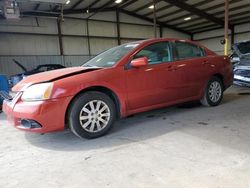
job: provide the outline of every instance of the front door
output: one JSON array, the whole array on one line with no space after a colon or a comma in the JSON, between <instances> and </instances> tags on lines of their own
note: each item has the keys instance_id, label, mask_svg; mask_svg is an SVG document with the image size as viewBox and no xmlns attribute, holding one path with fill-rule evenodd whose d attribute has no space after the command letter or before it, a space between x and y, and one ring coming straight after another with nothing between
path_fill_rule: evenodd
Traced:
<instances>
[{"instance_id":1,"label":"front door","mask_svg":"<svg viewBox=\"0 0 250 188\"><path fill-rule=\"evenodd\" d=\"M171 46L169 42L159 42L150 45L146 47L137 53L133 58L134 59L141 57L147 57L149 62L148 66L137 68L129 68L126 73L127 85L127 98L128 103L127 103L129 110L136 110L145 107L150 107L154 105L175 101L179 91L174 90L175 80L175 73L173 65L172 50Z\"/></svg>"}]
</instances>

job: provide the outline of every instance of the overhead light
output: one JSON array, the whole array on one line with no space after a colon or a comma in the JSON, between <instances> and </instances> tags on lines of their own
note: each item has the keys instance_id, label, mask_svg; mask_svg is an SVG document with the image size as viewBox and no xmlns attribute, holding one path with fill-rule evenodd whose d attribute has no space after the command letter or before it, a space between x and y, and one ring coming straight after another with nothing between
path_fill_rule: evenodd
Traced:
<instances>
[{"instance_id":1,"label":"overhead light","mask_svg":"<svg viewBox=\"0 0 250 188\"><path fill-rule=\"evenodd\" d=\"M87 15L89 13L89 9L87 9L86 11Z\"/></svg>"},{"instance_id":2,"label":"overhead light","mask_svg":"<svg viewBox=\"0 0 250 188\"><path fill-rule=\"evenodd\" d=\"M66 3L67 4L71 3L70 2L70 0L67 0Z\"/></svg>"},{"instance_id":3,"label":"overhead light","mask_svg":"<svg viewBox=\"0 0 250 188\"><path fill-rule=\"evenodd\" d=\"M191 17L187 17L183 19L186 21L191 20Z\"/></svg>"},{"instance_id":4,"label":"overhead light","mask_svg":"<svg viewBox=\"0 0 250 188\"><path fill-rule=\"evenodd\" d=\"M154 9L154 5L152 5L147 8L151 9Z\"/></svg>"},{"instance_id":5,"label":"overhead light","mask_svg":"<svg viewBox=\"0 0 250 188\"><path fill-rule=\"evenodd\" d=\"M116 0L115 3L118 4L122 2L124 0Z\"/></svg>"}]
</instances>

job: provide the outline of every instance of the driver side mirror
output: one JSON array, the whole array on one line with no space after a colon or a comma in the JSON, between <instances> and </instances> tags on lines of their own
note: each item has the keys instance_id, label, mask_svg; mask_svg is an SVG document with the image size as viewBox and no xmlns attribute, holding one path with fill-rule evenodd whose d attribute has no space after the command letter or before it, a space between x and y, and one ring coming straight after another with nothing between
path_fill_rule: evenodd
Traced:
<instances>
[{"instance_id":1,"label":"driver side mirror","mask_svg":"<svg viewBox=\"0 0 250 188\"><path fill-rule=\"evenodd\" d=\"M144 66L148 65L148 58L146 57L140 57L142 58L138 58L131 61L131 66L135 68L143 67Z\"/></svg>"}]
</instances>

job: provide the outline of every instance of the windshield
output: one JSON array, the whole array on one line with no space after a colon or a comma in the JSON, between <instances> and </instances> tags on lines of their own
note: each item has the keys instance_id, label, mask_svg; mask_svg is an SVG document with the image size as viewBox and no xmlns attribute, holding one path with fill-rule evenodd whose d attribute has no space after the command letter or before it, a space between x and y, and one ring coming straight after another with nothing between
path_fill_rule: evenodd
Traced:
<instances>
[{"instance_id":1,"label":"windshield","mask_svg":"<svg viewBox=\"0 0 250 188\"><path fill-rule=\"evenodd\" d=\"M98 55L83 65L83 67L111 67L116 64L119 60L132 50L137 47L140 43L138 42L134 42L136 43L130 43L115 47L108 50Z\"/></svg>"},{"instance_id":2,"label":"windshield","mask_svg":"<svg viewBox=\"0 0 250 188\"><path fill-rule=\"evenodd\" d=\"M236 44L237 47L240 52L240 53L244 55L245 54L249 54L250 52L250 41L246 42L244 42Z\"/></svg>"}]
</instances>

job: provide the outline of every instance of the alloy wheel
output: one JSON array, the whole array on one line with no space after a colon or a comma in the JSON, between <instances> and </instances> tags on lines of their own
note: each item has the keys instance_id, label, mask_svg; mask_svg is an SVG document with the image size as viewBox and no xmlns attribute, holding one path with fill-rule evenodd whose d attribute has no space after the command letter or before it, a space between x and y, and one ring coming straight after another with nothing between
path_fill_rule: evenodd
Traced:
<instances>
[{"instance_id":1,"label":"alloy wheel","mask_svg":"<svg viewBox=\"0 0 250 188\"><path fill-rule=\"evenodd\" d=\"M79 118L82 128L88 132L93 133L98 132L102 130L107 126L110 119L111 113L110 115L110 110L108 106L104 101L98 100L92 100L85 104L80 113Z\"/></svg>"},{"instance_id":2,"label":"alloy wheel","mask_svg":"<svg viewBox=\"0 0 250 188\"><path fill-rule=\"evenodd\" d=\"M208 92L210 100L215 103L219 101L221 97L222 93L222 91L221 84L217 81L215 81L210 84Z\"/></svg>"}]
</instances>

